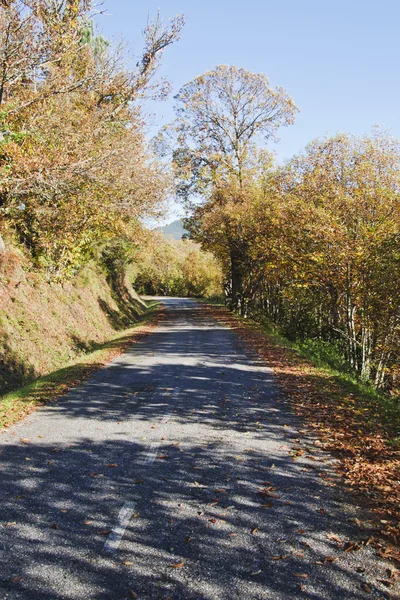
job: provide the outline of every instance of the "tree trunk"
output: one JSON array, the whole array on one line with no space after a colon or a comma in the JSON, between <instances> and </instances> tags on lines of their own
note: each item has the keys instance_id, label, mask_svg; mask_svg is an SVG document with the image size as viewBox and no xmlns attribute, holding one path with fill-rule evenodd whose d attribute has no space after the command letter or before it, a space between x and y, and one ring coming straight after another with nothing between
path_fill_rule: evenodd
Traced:
<instances>
[{"instance_id":1,"label":"tree trunk","mask_svg":"<svg viewBox=\"0 0 400 600\"><path fill-rule=\"evenodd\" d=\"M238 252L232 249L230 254L231 264L231 310L236 311L240 308L241 301L242 287L242 276L240 266L240 257Z\"/></svg>"},{"instance_id":2,"label":"tree trunk","mask_svg":"<svg viewBox=\"0 0 400 600\"><path fill-rule=\"evenodd\" d=\"M347 278L346 301L346 323L348 346L348 360L350 365L354 370L358 371L358 361L356 337L355 326L355 321L356 305L355 307L352 300L351 279L351 271L349 263L347 266Z\"/></svg>"},{"instance_id":3,"label":"tree trunk","mask_svg":"<svg viewBox=\"0 0 400 600\"><path fill-rule=\"evenodd\" d=\"M372 338L370 329L364 324L362 328L362 345L361 368L361 373L360 373L362 381L369 381L371 373L371 352L372 346L371 342Z\"/></svg>"}]
</instances>

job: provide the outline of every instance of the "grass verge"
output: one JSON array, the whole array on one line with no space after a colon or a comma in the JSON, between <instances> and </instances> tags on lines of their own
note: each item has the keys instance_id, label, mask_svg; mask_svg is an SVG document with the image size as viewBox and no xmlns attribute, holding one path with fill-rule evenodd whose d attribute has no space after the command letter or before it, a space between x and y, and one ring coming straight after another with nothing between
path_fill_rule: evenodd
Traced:
<instances>
[{"instance_id":1,"label":"grass verge","mask_svg":"<svg viewBox=\"0 0 400 600\"><path fill-rule=\"evenodd\" d=\"M339 471L350 490L372 509L374 517L375 537L370 543L375 543L382 556L400 562L400 446L398 438L399 408L395 399L385 399L371 388L356 381L349 375L331 368L311 349L305 345L293 344L278 334L269 332L261 324L232 315L223 307L203 303L204 310L212 317L229 326L274 370L277 384L283 397L289 400L294 409L319 436L319 444L339 458Z\"/></svg>"},{"instance_id":2,"label":"grass verge","mask_svg":"<svg viewBox=\"0 0 400 600\"><path fill-rule=\"evenodd\" d=\"M73 387L81 383L89 377L93 372L102 367L124 352L132 344L147 336L156 326L163 314L161 306L156 302L148 303L148 309L139 319L135 325L113 336L106 342L92 345L90 351L66 366L40 378L18 389L0 397L0 428L5 428L17 422L29 414L38 407L56 399Z\"/></svg>"}]
</instances>

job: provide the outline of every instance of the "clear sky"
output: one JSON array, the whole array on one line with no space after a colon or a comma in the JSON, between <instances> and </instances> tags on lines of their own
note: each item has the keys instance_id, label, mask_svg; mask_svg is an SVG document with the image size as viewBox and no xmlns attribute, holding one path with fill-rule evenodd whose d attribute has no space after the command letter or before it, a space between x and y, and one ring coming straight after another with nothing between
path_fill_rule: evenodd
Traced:
<instances>
[{"instance_id":1,"label":"clear sky","mask_svg":"<svg viewBox=\"0 0 400 600\"><path fill-rule=\"evenodd\" d=\"M186 82L219 64L233 64L255 72L264 72L269 78L272 85L284 87L292 97L300 110L295 124L279 131L280 142L270 145L280 159L289 158L315 137L340 131L362 134L376 124L382 125L400 139L400 0L157 0L104 0L108 15L98 18L99 26L106 37L118 40L123 36L136 55L140 55L142 43L141 32L149 18L159 11L163 17L171 17L179 13L185 14L186 22L180 41L166 51L160 72L172 82L174 94ZM173 97L166 102L153 104L154 124L161 125L173 119Z\"/></svg>"}]
</instances>

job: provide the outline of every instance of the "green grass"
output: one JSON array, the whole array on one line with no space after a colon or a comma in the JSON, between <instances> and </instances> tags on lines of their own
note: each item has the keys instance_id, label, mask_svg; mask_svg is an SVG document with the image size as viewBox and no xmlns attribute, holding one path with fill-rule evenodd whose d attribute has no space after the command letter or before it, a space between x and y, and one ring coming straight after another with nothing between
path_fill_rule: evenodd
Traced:
<instances>
[{"instance_id":1,"label":"green grass","mask_svg":"<svg viewBox=\"0 0 400 600\"><path fill-rule=\"evenodd\" d=\"M0 428L7 427L23 418L38 406L48 403L88 378L91 374L122 352L129 346L138 327L151 320L158 311L159 303L155 301L147 302L147 311L139 317L135 325L123 331L119 332L106 342L99 344L93 343L86 349L84 354L64 367L39 378L28 384L5 395L0 398Z\"/></svg>"}]
</instances>

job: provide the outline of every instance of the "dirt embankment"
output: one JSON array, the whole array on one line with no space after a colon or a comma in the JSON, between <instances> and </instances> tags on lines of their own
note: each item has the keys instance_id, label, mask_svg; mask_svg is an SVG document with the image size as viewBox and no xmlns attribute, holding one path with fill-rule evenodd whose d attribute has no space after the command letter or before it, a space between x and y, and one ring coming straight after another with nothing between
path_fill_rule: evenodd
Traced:
<instances>
[{"instance_id":1,"label":"dirt embankment","mask_svg":"<svg viewBox=\"0 0 400 600\"><path fill-rule=\"evenodd\" d=\"M9 251L0 255L0 396L38 377L59 369L112 337L117 332L131 327L146 312L146 307L125 278L119 278L118 283L95 265L89 265L76 277L64 284L49 283L41 276L23 268L23 259L16 253Z\"/></svg>"}]
</instances>

